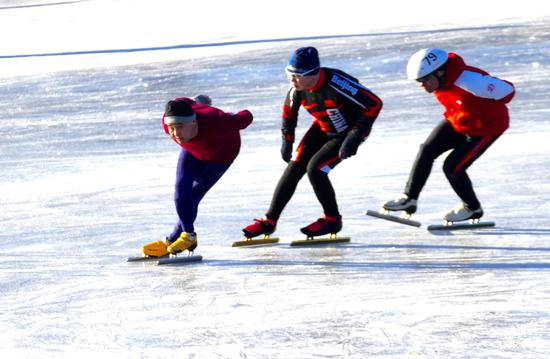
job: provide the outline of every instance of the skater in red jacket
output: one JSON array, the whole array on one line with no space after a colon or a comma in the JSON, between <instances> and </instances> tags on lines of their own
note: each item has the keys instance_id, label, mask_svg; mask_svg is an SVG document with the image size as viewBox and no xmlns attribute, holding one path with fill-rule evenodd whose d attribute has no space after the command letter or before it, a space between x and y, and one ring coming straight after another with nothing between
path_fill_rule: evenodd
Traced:
<instances>
[{"instance_id":1,"label":"skater in red jacket","mask_svg":"<svg viewBox=\"0 0 550 359\"><path fill-rule=\"evenodd\" d=\"M338 69L321 67L317 51L314 47L304 47L296 50L291 57L286 70L291 86L288 92L283 106L282 123L282 141L281 154L283 159L288 165L277 185L267 214L242 230L248 239L262 234L269 235L275 231L276 223L282 211L293 195L300 180L306 173L324 212L322 217L300 230L309 237L339 232L342 227L342 219L338 209L334 190L328 176L329 172L342 161L356 154L359 146L369 134L372 126L382 107L382 101L355 78ZM293 157L292 154L295 131L300 107L306 109L313 117L313 123L300 142Z\"/></svg>"},{"instance_id":2,"label":"skater in red jacket","mask_svg":"<svg viewBox=\"0 0 550 359\"><path fill-rule=\"evenodd\" d=\"M197 216L198 206L204 196L224 174L238 155L241 143L240 131L250 125L253 119L252 114L247 110L243 110L235 114L227 113L212 106L210 98L204 95L200 95L192 99L182 97L168 102L162 121L164 130L181 148L176 174L176 181L174 199L178 220L171 234L167 236L165 240L160 240L146 244L143 248L144 255L157 257L186 250L193 251L197 245L197 236L194 226L194 222Z\"/></svg>"},{"instance_id":3,"label":"skater in red jacket","mask_svg":"<svg viewBox=\"0 0 550 359\"><path fill-rule=\"evenodd\" d=\"M509 126L509 116L507 106L515 94L514 86L510 82L493 77L481 69L466 65L462 57L454 53L435 48L419 50L410 58L407 67L408 78L417 81L426 92L433 93L445 109L444 118L433 130L421 147L413 166L403 195L392 201L385 203L383 207L390 211L404 211L410 215L416 211L418 197L430 174L434 160L448 150L452 150L444 161L443 170L453 189L463 202L444 216L445 221L453 222L478 219L484 214L466 170L495 142Z\"/></svg>"}]
</instances>

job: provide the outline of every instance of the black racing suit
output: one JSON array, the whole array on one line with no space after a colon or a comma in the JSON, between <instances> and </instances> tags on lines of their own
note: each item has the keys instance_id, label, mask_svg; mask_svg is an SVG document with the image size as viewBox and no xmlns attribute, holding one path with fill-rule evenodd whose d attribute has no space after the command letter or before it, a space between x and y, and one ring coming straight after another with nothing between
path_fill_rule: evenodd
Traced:
<instances>
[{"instance_id":1,"label":"black racing suit","mask_svg":"<svg viewBox=\"0 0 550 359\"><path fill-rule=\"evenodd\" d=\"M350 132L359 136L364 140L370 133L372 126L382 107L382 101L372 92L360 84L358 80L340 70L328 68L321 68L319 82L312 88L301 92L292 87L288 91L283 108L282 132L284 141L294 142L295 129L297 124L299 108L303 106L314 118L313 123L302 139L293 158L292 158L277 185L268 211L265 215L270 219L277 221L284 208L293 195L300 180L306 172L316 195L323 208L325 215L332 217L338 216L339 212L333 187L328 177L328 172L343 160L338 156L343 141Z\"/></svg>"}]
</instances>

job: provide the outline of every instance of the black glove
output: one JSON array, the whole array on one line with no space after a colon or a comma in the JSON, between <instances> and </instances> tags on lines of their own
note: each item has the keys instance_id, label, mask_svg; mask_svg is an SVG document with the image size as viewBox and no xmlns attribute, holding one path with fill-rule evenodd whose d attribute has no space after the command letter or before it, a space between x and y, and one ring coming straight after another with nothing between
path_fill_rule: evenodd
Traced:
<instances>
[{"instance_id":1,"label":"black glove","mask_svg":"<svg viewBox=\"0 0 550 359\"><path fill-rule=\"evenodd\" d=\"M340 148L339 155L341 159L345 159L350 157L356 154L359 146L363 140L361 134L355 130L351 130L346 136Z\"/></svg>"},{"instance_id":2,"label":"black glove","mask_svg":"<svg viewBox=\"0 0 550 359\"><path fill-rule=\"evenodd\" d=\"M212 103L211 98L207 95L199 94L201 95L194 96L193 99L197 104L211 105Z\"/></svg>"},{"instance_id":3,"label":"black glove","mask_svg":"<svg viewBox=\"0 0 550 359\"><path fill-rule=\"evenodd\" d=\"M281 151L282 159L286 162L288 163L290 161L292 153L293 146L293 142L288 141L283 137L282 145L281 147Z\"/></svg>"}]
</instances>

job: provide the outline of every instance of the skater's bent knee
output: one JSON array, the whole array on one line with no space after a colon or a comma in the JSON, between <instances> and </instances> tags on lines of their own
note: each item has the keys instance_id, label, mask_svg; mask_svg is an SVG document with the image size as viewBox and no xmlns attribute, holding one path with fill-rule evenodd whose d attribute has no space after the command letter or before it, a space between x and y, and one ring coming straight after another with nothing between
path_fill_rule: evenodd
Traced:
<instances>
[{"instance_id":1,"label":"skater's bent knee","mask_svg":"<svg viewBox=\"0 0 550 359\"><path fill-rule=\"evenodd\" d=\"M443 165L443 171L447 178L451 179L456 177L460 174L466 171L465 170L465 169L458 164L453 161L445 161Z\"/></svg>"},{"instance_id":2,"label":"skater's bent knee","mask_svg":"<svg viewBox=\"0 0 550 359\"><path fill-rule=\"evenodd\" d=\"M422 143L419 147L419 155L423 157L428 158L434 159L438 157L440 154L435 147L429 143Z\"/></svg>"},{"instance_id":3,"label":"skater's bent knee","mask_svg":"<svg viewBox=\"0 0 550 359\"><path fill-rule=\"evenodd\" d=\"M327 176L331 169L327 166L321 168L314 166L308 166L307 171L307 173L309 178L313 178Z\"/></svg>"}]
</instances>

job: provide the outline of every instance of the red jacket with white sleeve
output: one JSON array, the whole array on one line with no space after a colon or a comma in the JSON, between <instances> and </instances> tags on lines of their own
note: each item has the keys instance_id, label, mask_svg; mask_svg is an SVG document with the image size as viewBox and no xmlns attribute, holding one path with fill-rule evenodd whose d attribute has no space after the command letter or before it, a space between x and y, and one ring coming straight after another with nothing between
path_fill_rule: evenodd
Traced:
<instances>
[{"instance_id":1,"label":"red jacket with white sleeve","mask_svg":"<svg viewBox=\"0 0 550 359\"><path fill-rule=\"evenodd\" d=\"M446 67L446 77L442 86L433 93L437 99L445 108L444 116L451 124L456 131L462 134L472 136L497 136L503 133L509 126L509 116L506 104L511 101L515 93L513 83L493 77L481 69L466 65L463 59L455 53L449 53L449 57Z\"/></svg>"},{"instance_id":2,"label":"red jacket with white sleeve","mask_svg":"<svg viewBox=\"0 0 550 359\"><path fill-rule=\"evenodd\" d=\"M211 106L195 103L193 99L181 97L176 99L190 102L193 110L196 115L196 119L198 126L198 132L197 136L187 142L179 145L200 160L216 163L231 164L237 156L240 150L241 140L239 131L249 126L253 119L253 115L247 110L242 110L235 114L225 112L217 108ZM169 134L168 127L164 122L165 113L162 119L162 124L165 132Z\"/></svg>"}]
</instances>

